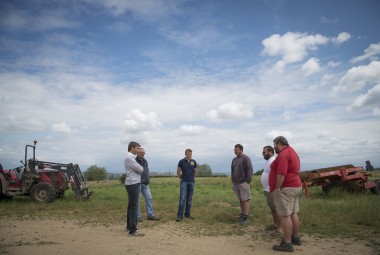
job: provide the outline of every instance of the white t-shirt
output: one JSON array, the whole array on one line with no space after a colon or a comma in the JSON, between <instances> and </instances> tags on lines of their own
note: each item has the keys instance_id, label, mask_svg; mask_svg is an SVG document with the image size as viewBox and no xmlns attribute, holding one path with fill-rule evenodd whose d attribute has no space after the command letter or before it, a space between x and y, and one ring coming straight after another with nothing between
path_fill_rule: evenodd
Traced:
<instances>
[{"instance_id":1,"label":"white t-shirt","mask_svg":"<svg viewBox=\"0 0 380 255\"><path fill-rule=\"evenodd\" d=\"M273 156L271 158L267 160L264 166L264 170L261 176L261 181L264 191L270 191L269 184L269 174L271 169L270 167L272 163L275 159L277 157Z\"/></svg>"}]
</instances>

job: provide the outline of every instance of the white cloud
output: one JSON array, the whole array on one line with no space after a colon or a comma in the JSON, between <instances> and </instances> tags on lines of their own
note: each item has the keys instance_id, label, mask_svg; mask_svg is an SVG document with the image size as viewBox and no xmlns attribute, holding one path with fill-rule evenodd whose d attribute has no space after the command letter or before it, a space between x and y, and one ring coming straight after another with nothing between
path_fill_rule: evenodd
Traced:
<instances>
[{"instance_id":1,"label":"white cloud","mask_svg":"<svg viewBox=\"0 0 380 255\"><path fill-rule=\"evenodd\" d=\"M234 119L245 118L249 118L253 117L253 112L250 110L244 109L243 103L239 103L232 101L221 105L216 109L213 109L208 112L207 111L207 116L211 119L215 120L218 119Z\"/></svg>"},{"instance_id":2,"label":"white cloud","mask_svg":"<svg viewBox=\"0 0 380 255\"><path fill-rule=\"evenodd\" d=\"M132 25L130 23L124 22L116 22L106 26L107 30L120 34L127 33L131 31L132 29Z\"/></svg>"},{"instance_id":3,"label":"white cloud","mask_svg":"<svg viewBox=\"0 0 380 255\"><path fill-rule=\"evenodd\" d=\"M323 131L318 134L317 133L317 138L321 139L325 139L329 137L330 136L330 132L325 130L323 130Z\"/></svg>"},{"instance_id":4,"label":"white cloud","mask_svg":"<svg viewBox=\"0 0 380 255\"><path fill-rule=\"evenodd\" d=\"M283 119L286 121L290 119L295 113L294 111L285 111L282 115Z\"/></svg>"},{"instance_id":5,"label":"white cloud","mask_svg":"<svg viewBox=\"0 0 380 255\"><path fill-rule=\"evenodd\" d=\"M339 22L339 19L335 18L336 19L331 19L324 16L320 17L320 22L323 23L330 24L334 24Z\"/></svg>"},{"instance_id":6,"label":"white cloud","mask_svg":"<svg viewBox=\"0 0 380 255\"><path fill-rule=\"evenodd\" d=\"M217 27L212 24L208 25L204 25L199 26L195 26L191 31L174 31L170 30L165 32L165 36L171 41L183 46L194 49L197 49L201 51L208 51L212 49L219 48L219 46L224 46L230 44L228 37L227 37L217 29Z\"/></svg>"},{"instance_id":7,"label":"white cloud","mask_svg":"<svg viewBox=\"0 0 380 255\"><path fill-rule=\"evenodd\" d=\"M339 62L329 61L327 65L329 67L336 67L340 65L342 63Z\"/></svg>"},{"instance_id":8,"label":"white cloud","mask_svg":"<svg viewBox=\"0 0 380 255\"><path fill-rule=\"evenodd\" d=\"M380 104L380 84L377 85L369 90L368 91L366 94L362 94L358 97L355 99L354 103L350 105L347 109L350 110L354 110L352 109L359 108L368 106L372 106L374 105L379 106Z\"/></svg>"},{"instance_id":9,"label":"white cloud","mask_svg":"<svg viewBox=\"0 0 380 255\"><path fill-rule=\"evenodd\" d=\"M205 132L206 130L206 128L202 126L198 125L182 125L180 128L181 132L186 135L192 135L201 134Z\"/></svg>"},{"instance_id":10,"label":"white cloud","mask_svg":"<svg viewBox=\"0 0 380 255\"><path fill-rule=\"evenodd\" d=\"M332 89L332 93L336 95L337 94L345 92L350 92L359 90L368 84L374 84L380 82L380 61L374 61L369 64L364 66L353 67L340 79L339 84Z\"/></svg>"},{"instance_id":11,"label":"white cloud","mask_svg":"<svg viewBox=\"0 0 380 255\"><path fill-rule=\"evenodd\" d=\"M323 76L320 81L320 85L322 86L329 85L333 80L334 82L335 76L331 74L327 74L323 75Z\"/></svg>"},{"instance_id":12,"label":"white cloud","mask_svg":"<svg viewBox=\"0 0 380 255\"><path fill-rule=\"evenodd\" d=\"M282 58L280 65L285 65L291 63L302 61L308 54L309 51L313 51L317 50L319 45L324 45L330 40L326 37L319 34L313 35L309 35L306 33L298 33L288 32L283 35L275 34L263 40L262 43L264 47L262 54Z\"/></svg>"},{"instance_id":13,"label":"white cloud","mask_svg":"<svg viewBox=\"0 0 380 255\"><path fill-rule=\"evenodd\" d=\"M378 44L372 44L363 52L366 54L351 59L351 63L355 63L369 59L369 60L373 61L378 59L378 55L380 55L380 43L376 43Z\"/></svg>"},{"instance_id":14,"label":"white cloud","mask_svg":"<svg viewBox=\"0 0 380 255\"><path fill-rule=\"evenodd\" d=\"M135 16L143 20L148 21L152 21L169 16L173 13L177 13L177 5L181 4L181 1L169 0L170 1L160 0L144 0L136 1L114 0L109 0L105 1L101 0L85 0L91 3L96 2L101 5L105 7L111 14L117 17L122 15L128 12L130 12Z\"/></svg>"},{"instance_id":15,"label":"white cloud","mask_svg":"<svg viewBox=\"0 0 380 255\"><path fill-rule=\"evenodd\" d=\"M278 136L284 136L288 141L290 144L289 139L293 138L292 132L280 130L272 130L266 134L266 139L273 141L273 139L277 137Z\"/></svg>"},{"instance_id":16,"label":"white cloud","mask_svg":"<svg viewBox=\"0 0 380 255\"><path fill-rule=\"evenodd\" d=\"M380 116L380 108L379 107L375 107L372 112L372 115L376 116Z\"/></svg>"},{"instance_id":17,"label":"white cloud","mask_svg":"<svg viewBox=\"0 0 380 255\"><path fill-rule=\"evenodd\" d=\"M341 32L338 36L331 39L334 44L338 44L348 41L351 37L351 35L349 33L345 32Z\"/></svg>"},{"instance_id":18,"label":"white cloud","mask_svg":"<svg viewBox=\"0 0 380 255\"><path fill-rule=\"evenodd\" d=\"M71 127L67 124L63 122L59 123L54 123L51 128L51 129L53 132L62 133L71 133L72 131Z\"/></svg>"},{"instance_id":19,"label":"white cloud","mask_svg":"<svg viewBox=\"0 0 380 255\"><path fill-rule=\"evenodd\" d=\"M130 132L135 133L145 131L153 130L161 126L162 125L158 120L157 114L154 112L149 112L146 114L141 111L142 110L137 109L133 109L133 110L127 113L126 115L126 119L124 123L126 132Z\"/></svg>"},{"instance_id":20,"label":"white cloud","mask_svg":"<svg viewBox=\"0 0 380 255\"><path fill-rule=\"evenodd\" d=\"M339 44L345 42L351 38L350 34L346 32L342 32L336 37L329 38L320 34L310 35L306 33L298 33L288 32L283 35L275 34L263 40L262 43L264 47L262 54L274 57L280 57L281 59L274 66L275 70L282 72L284 68L287 64L299 62L303 60L311 51L317 51L320 45L325 45L330 42L335 44Z\"/></svg>"},{"instance_id":21,"label":"white cloud","mask_svg":"<svg viewBox=\"0 0 380 255\"><path fill-rule=\"evenodd\" d=\"M70 29L80 27L80 23L68 17L69 16L67 12L57 9L51 9L47 11L40 11L36 13L32 12L22 11L16 9L9 4L7 12L2 13L3 17L0 18L0 23L6 27L7 29L16 30L39 31L49 31L57 29Z\"/></svg>"},{"instance_id":22,"label":"white cloud","mask_svg":"<svg viewBox=\"0 0 380 255\"><path fill-rule=\"evenodd\" d=\"M301 68L301 69L306 77L310 76L311 75L320 71L320 68L319 59L315 58L310 58Z\"/></svg>"}]
</instances>

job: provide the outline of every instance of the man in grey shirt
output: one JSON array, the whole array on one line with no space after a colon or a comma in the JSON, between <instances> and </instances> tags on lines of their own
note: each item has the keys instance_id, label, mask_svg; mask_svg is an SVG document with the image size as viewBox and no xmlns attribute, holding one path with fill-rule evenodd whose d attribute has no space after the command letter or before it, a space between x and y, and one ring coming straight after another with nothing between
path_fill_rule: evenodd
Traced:
<instances>
[{"instance_id":1,"label":"man in grey shirt","mask_svg":"<svg viewBox=\"0 0 380 255\"><path fill-rule=\"evenodd\" d=\"M249 223L249 203L251 198L250 189L251 175L253 174L253 170L251 160L247 155L243 154L243 146L240 144L236 144L234 150L236 156L232 161L231 168L231 172L232 188L238 198L240 202L241 213L240 220L241 225L245 225Z\"/></svg>"}]
</instances>

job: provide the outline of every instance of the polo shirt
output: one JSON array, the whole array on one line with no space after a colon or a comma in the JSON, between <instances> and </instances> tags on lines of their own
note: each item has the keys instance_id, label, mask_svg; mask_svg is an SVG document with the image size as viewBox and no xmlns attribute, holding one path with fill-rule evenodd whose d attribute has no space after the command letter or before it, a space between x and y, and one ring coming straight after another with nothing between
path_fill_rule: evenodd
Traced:
<instances>
[{"instance_id":1,"label":"polo shirt","mask_svg":"<svg viewBox=\"0 0 380 255\"><path fill-rule=\"evenodd\" d=\"M195 182L194 175L194 171L197 167L197 165L196 161L192 159L189 161L185 158L181 160L180 160L178 164L178 167L181 168L182 174L182 180L186 182Z\"/></svg>"},{"instance_id":2,"label":"polo shirt","mask_svg":"<svg viewBox=\"0 0 380 255\"><path fill-rule=\"evenodd\" d=\"M276 158L271 165L271 170L269 174L269 180L270 192L274 191L276 187L277 175L278 174L284 175L284 180L282 184L281 188L290 187L301 187L302 185L299 175L300 169L300 161L298 156L294 149L288 146L281 150Z\"/></svg>"}]
</instances>

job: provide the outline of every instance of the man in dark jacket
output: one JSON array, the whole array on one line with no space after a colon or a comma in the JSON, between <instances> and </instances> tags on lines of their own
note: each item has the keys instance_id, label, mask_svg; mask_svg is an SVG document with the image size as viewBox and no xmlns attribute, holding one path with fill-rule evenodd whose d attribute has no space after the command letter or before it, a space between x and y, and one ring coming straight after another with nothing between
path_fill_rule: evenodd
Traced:
<instances>
[{"instance_id":1,"label":"man in dark jacket","mask_svg":"<svg viewBox=\"0 0 380 255\"><path fill-rule=\"evenodd\" d=\"M148 164L147 160L145 158L145 151L141 146L137 154L136 160L143 168L143 172L141 176L141 193L143 194L145 201L146 204L147 220L160 220L160 217L155 216L153 208L152 196L151 194L149 185L150 179ZM140 208L140 202L139 200L138 207L138 220L142 222L142 216Z\"/></svg>"}]
</instances>

